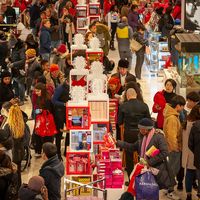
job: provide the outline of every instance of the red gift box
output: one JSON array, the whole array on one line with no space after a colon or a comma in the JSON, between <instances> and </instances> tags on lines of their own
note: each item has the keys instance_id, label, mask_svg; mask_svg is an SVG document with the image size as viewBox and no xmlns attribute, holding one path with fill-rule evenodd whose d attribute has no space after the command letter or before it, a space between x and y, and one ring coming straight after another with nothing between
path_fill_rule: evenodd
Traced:
<instances>
[{"instance_id":1,"label":"red gift box","mask_svg":"<svg viewBox=\"0 0 200 200\"><path fill-rule=\"evenodd\" d=\"M109 149L109 156L111 159L120 158L120 150L118 149Z\"/></svg>"},{"instance_id":2,"label":"red gift box","mask_svg":"<svg viewBox=\"0 0 200 200\"><path fill-rule=\"evenodd\" d=\"M121 170L122 168L122 161L119 157L118 159L111 159L111 170L113 171L117 169Z\"/></svg>"},{"instance_id":3,"label":"red gift box","mask_svg":"<svg viewBox=\"0 0 200 200\"><path fill-rule=\"evenodd\" d=\"M105 187L108 188L112 188L112 183L113 183L112 179L112 175L99 174L98 176L98 180L104 178L105 176ZM100 182L99 185L100 188L103 188L103 182Z\"/></svg>"}]
</instances>

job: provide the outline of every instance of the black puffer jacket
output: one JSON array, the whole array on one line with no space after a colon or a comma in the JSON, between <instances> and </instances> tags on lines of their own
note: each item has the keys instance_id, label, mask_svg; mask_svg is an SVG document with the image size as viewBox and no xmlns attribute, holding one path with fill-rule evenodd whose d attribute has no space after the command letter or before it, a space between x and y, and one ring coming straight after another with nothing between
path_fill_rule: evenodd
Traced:
<instances>
[{"instance_id":1,"label":"black puffer jacket","mask_svg":"<svg viewBox=\"0 0 200 200\"><path fill-rule=\"evenodd\" d=\"M6 69L7 65L5 61L5 60L8 56L9 52L8 43L6 40L0 40L0 67L1 65L3 69Z\"/></svg>"},{"instance_id":2,"label":"black puffer jacket","mask_svg":"<svg viewBox=\"0 0 200 200\"><path fill-rule=\"evenodd\" d=\"M189 138L188 145L190 149L194 154L194 166L198 169L200 169L200 120L199 120L194 123L193 124L193 125L191 129Z\"/></svg>"},{"instance_id":3,"label":"black puffer jacket","mask_svg":"<svg viewBox=\"0 0 200 200\"><path fill-rule=\"evenodd\" d=\"M49 200L60 200L61 198L61 179L64 175L64 167L63 163L59 160L57 155L54 156L46 161L42 166L40 170L40 176L42 176L44 178L45 182L45 186L46 186L48 190L48 194Z\"/></svg>"}]
</instances>

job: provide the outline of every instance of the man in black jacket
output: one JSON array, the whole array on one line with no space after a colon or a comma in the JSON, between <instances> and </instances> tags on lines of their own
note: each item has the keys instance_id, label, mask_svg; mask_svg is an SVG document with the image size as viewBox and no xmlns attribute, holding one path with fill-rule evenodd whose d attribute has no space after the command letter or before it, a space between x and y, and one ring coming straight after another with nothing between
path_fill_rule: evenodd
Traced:
<instances>
[{"instance_id":1,"label":"man in black jacket","mask_svg":"<svg viewBox=\"0 0 200 200\"><path fill-rule=\"evenodd\" d=\"M58 154L59 159L62 159L61 154L61 144L62 134L61 129L63 129L64 125L66 122L66 103L69 99L70 101L69 92L69 85L67 79L63 84L59 85L55 90L54 94L52 98L52 103L54 104L55 114L54 116L55 122L57 129L58 132L55 137L56 139L56 143ZM66 135L67 147L69 144L69 135L68 134Z\"/></svg>"},{"instance_id":2,"label":"man in black jacket","mask_svg":"<svg viewBox=\"0 0 200 200\"><path fill-rule=\"evenodd\" d=\"M49 200L60 200L61 198L61 179L64 175L64 167L63 163L59 160L57 154L57 150L56 145L53 144L49 142L45 143L44 143L42 148L43 150L43 158L45 161L42 166L39 172L39 175L43 177L45 181L45 186L47 187L48 191L48 196Z\"/></svg>"},{"instance_id":3,"label":"man in black jacket","mask_svg":"<svg viewBox=\"0 0 200 200\"><path fill-rule=\"evenodd\" d=\"M124 141L131 143L135 143L137 141L138 137L139 130L138 127L138 123L141 119L146 118L150 118L149 108L148 108L147 104L144 103L138 100L137 99L137 95L134 89L132 88L131 88L127 90L126 95L128 101L122 104L119 108L118 122L119 126L124 124ZM126 152L126 167L129 178L133 168L133 152Z\"/></svg>"}]
</instances>

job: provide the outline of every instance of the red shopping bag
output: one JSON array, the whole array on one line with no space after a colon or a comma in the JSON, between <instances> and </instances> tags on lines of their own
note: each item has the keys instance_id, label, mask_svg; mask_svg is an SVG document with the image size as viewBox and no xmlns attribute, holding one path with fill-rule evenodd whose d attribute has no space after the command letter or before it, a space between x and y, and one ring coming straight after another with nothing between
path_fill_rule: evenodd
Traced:
<instances>
[{"instance_id":1,"label":"red shopping bag","mask_svg":"<svg viewBox=\"0 0 200 200\"><path fill-rule=\"evenodd\" d=\"M52 136L56 134L57 133L56 126L55 124L53 115L47 110L43 110L41 113L36 115L35 130L36 134L42 137L48 136Z\"/></svg>"}]
</instances>

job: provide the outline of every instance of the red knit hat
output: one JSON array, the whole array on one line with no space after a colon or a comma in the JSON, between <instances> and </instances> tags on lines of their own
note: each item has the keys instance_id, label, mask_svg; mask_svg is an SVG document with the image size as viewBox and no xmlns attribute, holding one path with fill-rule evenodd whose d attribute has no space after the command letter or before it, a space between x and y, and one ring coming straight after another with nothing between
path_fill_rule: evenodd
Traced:
<instances>
[{"instance_id":1,"label":"red knit hat","mask_svg":"<svg viewBox=\"0 0 200 200\"><path fill-rule=\"evenodd\" d=\"M66 53L67 49L65 44L60 44L57 49L58 52L61 53Z\"/></svg>"},{"instance_id":2,"label":"red knit hat","mask_svg":"<svg viewBox=\"0 0 200 200\"><path fill-rule=\"evenodd\" d=\"M51 64L50 67L50 72L53 72L59 70L59 66L56 64Z\"/></svg>"}]
</instances>

